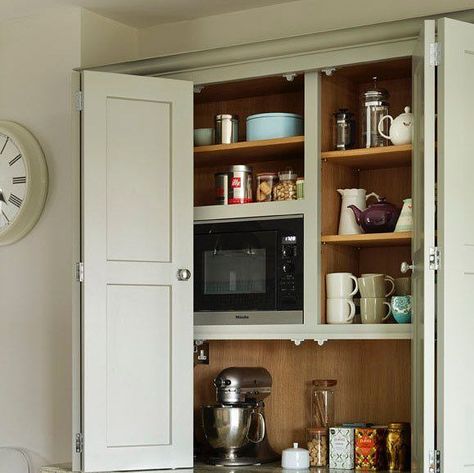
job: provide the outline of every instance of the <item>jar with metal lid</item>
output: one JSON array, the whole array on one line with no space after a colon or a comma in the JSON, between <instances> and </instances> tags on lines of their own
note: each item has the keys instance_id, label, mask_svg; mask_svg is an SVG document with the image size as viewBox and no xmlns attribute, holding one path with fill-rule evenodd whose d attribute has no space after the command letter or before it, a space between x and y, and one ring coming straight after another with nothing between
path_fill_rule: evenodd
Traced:
<instances>
[{"instance_id":1,"label":"jar with metal lid","mask_svg":"<svg viewBox=\"0 0 474 473\"><path fill-rule=\"evenodd\" d=\"M334 114L333 135L334 150L344 150L353 148L355 145L355 122L353 113L347 109L341 108Z\"/></svg>"},{"instance_id":2,"label":"jar with metal lid","mask_svg":"<svg viewBox=\"0 0 474 473\"><path fill-rule=\"evenodd\" d=\"M388 91L377 86L377 77L373 77L373 86L362 94L362 146L367 148L385 146L388 144L388 140L378 133L378 125L382 117L389 114L389 104L387 100L390 97ZM388 121L384 119L383 126L383 133L388 136Z\"/></svg>"},{"instance_id":3,"label":"jar with metal lid","mask_svg":"<svg viewBox=\"0 0 474 473\"><path fill-rule=\"evenodd\" d=\"M234 143L238 141L238 116L229 114L220 114L215 116L215 144L227 144Z\"/></svg>"},{"instance_id":4,"label":"jar with metal lid","mask_svg":"<svg viewBox=\"0 0 474 473\"><path fill-rule=\"evenodd\" d=\"M257 181L256 200L259 202L272 201L272 191L274 186L278 181L278 177L277 173L261 173L257 174Z\"/></svg>"},{"instance_id":5,"label":"jar with metal lid","mask_svg":"<svg viewBox=\"0 0 474 473\"><path fill-rule=\"evenodd\" d=\"M386 440L386 447L388 467L389 471L409 471L410 469L411 456L410 441L410 424L401 422L399 423L390 423L388 426Z\"/></svg>"},{"instance_id":6,"label":"jar with metal lid","mask_svg":"<svg viewBox=\"0 0 474 473\"><path fill-rule=\"evenodd\" d=\"M328 444L328 430L323 427L317 427L313 428L307 428L307 447L309 452L310 466L313 467L326 467L328 464L328 455L329 451Z\"/></svg>"},{"instance_id":7,"label":"jar with metal lid","mask_svg":"<svg viewBox=\"0 0 474 473\"><path fill-rule=\"evenodd\" d=\"M253 202L252 185L253 179L252 168L245 165L235 165L229 168L228 198L228 204L241 204Z\"/></svg>"},{"instance_id":8,"label":"jar with metal lid","mask_svg":"<svg viewBox=\"0 0 474 473\"><path fill-rule=\"evenodd\" d=\"M277 201L288 200L296 200L297 198L296 185L297 175L291 168L279 173L279 182L273 189L273 200Z\"/></svg>"},{"instance_id":9,"label":"jar with metal lid","mask_svg":"<svg viewBox=\"0 0 474 473\"><path fill-rule=\"evenodd\" d=\"M311 401L311 427L321 427L328 428L334 425L334 399L337 382L336 380L312 380Z\"/></svg>"}]
</instances>

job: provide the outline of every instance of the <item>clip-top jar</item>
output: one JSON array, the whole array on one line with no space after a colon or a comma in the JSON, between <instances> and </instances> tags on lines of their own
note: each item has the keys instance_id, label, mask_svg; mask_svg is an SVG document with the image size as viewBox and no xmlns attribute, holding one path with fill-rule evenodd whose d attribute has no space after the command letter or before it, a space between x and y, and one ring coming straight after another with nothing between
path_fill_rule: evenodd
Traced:
<instances>
[{"instance_id":1,"label":"clip-top jar","mask_svg":"<svg viewBox=\"0 0 474 473\"><path fill-rule=\"evenodd\" d=\"M387 101L389 94L387 90L378 88L377 83L377 78L373 76L373 86L368 90L362 94L362 145L367 148L385 146L389 143L384 137L379 134L378 129L378 125L382 117L389 114L389 104ZM384 134L388 135L388 121L384 120L383 124L384 128Z\"/></svg>"},{"instance_id":2,"label":"clip-top jar","mask_svg":"<svg viewBox=\"0 0 474 473\"><path fill-rule=\"evenodd\" d=\"M336 380L312 380L311 403L311 427L323 427L328 428L334 425L334 398L337 382Z\"/></svg>"}]
</instances>

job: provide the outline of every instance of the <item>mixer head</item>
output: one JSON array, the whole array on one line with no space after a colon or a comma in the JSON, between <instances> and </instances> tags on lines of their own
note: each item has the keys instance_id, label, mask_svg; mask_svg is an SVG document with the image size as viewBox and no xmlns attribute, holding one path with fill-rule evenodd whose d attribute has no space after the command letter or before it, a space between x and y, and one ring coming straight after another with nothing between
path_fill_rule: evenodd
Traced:
<instances>
[{"instance_id":1,"label":"mixer head","mask_svg":"<svg viewBox=\"0 0 474 473\"><path fill-rule=\"evenodd\" d=\"M257 404L271 394L272 380L271 374L264 368L260 367L230 367L221 371L214 381L216 389L216 397L218 403L229 405L240 404Z\"/></svg>"}]
</instances>

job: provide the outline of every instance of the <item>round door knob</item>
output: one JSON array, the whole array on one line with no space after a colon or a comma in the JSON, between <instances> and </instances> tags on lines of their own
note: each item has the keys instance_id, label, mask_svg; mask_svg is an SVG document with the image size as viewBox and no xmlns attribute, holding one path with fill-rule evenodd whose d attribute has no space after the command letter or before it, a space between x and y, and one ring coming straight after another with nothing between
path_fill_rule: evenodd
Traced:
<instances>
[{"instance_id":1,"label":"round door knob","mask_svg":"<svg viewBox=\"0 0 474 473\"><path fill-rule=\"evenodd\" d=\"M414 265L406 262L402 262L401 265L400 271L404 274L411 270L412 272L414 269Z\"/></svg>"},{"instance_id":2,"label":"round door knob","mask_svg":"<svg viewBox=\"0 0 474 473\"><path fill-rule=\"evenodd\" d=\"M177 274L177 279L180 281L186 281L190 279L191 275L191 271L188 269L178 269Z\"/></svg>"}]
</instances>

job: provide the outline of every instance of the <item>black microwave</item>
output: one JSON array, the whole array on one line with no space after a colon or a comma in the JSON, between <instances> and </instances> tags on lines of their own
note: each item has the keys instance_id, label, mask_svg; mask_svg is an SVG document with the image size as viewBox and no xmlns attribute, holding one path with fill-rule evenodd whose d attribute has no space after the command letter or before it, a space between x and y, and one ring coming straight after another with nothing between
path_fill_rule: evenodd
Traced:
<instances>
[{"instance_id":1,"label":"black microwave","mask_svg":"<svg viewBox=\"0 0 474 473\"><path fill-rule=\"evenodd\" d=\"M303 217L255 219L209 223L194 223L194 325L296 324L303 324L304 244L304 227Z\"/></svg>"}]
</instances>

